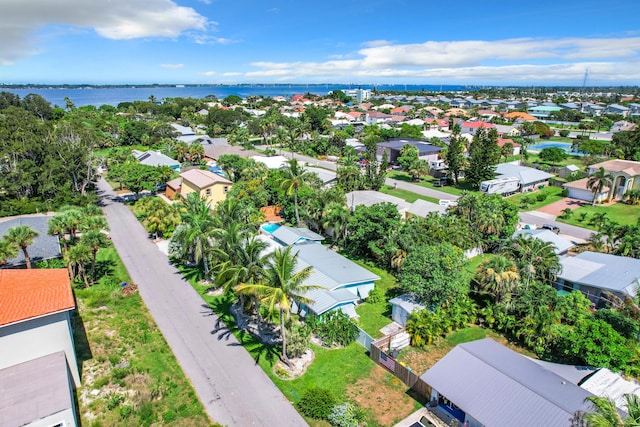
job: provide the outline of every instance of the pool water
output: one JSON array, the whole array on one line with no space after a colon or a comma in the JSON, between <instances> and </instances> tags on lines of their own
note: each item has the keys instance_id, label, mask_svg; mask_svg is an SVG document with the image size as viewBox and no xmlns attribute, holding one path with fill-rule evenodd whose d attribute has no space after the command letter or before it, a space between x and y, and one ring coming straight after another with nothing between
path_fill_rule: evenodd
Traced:
<instances>
[{"instance_id":1,"label":"pool water","mask_svg":"<svg viewBox=\"0 0 640 427\"><path fill-rule=\"evenodd\" d=\"M268 224L264 224L261 226L262 230L269 234L271 234L280 227L280 225L273 223L266 223Z\"/></svg>"},{"instance_id":2,"label":"pool water","mask_svg":"<svg viewBox=\"0 0 640 427\"><path fill-rule=\"evenodd\" d=\"M528 147L528 150L536 151L540 151L545 148L550 148L554 147L563 149L566 152L571 155L579 156L583 156L586 154L578 151L572 151L572 144L567 142L550 141L550 142L537 143Z\"/></svg>"}]
</instances>

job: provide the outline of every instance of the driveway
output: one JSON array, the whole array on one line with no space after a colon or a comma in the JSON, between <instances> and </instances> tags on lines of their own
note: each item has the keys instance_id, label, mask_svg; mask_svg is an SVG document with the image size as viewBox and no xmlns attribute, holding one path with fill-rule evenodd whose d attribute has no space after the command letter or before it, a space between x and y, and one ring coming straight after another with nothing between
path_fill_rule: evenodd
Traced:
<instances>
[{"instance_id":1,"label":"driveway","mask_svg":"<svg viewBox=\"0 0 640 427\"><path fill-rule=\"evenodd\" d=\"M567 208L573 210L578 208L589 203L578 199L568 198L568 197L562 199L558 201L542 207L537 210L541 212L552 215L555 217L561 215L563 210Z\"/></svg>"},{"instance_id":2,"label":"driveway","mask_svg":"<svg viewBox=\"0 0 640 427\"><path fill-rule=\"evenodd\" d=\"M98 184L98 193L106 214L112 240L132 279L138 286L143 299L185 373L190 380L207 413L214 421L226 426L303 426L308 425L291 404L236 339L224 326L217 316L168 261L166 256L149 240L147 233L126 206L115 201L115 193L103 179Z\"/></svg>"}]
</instances>

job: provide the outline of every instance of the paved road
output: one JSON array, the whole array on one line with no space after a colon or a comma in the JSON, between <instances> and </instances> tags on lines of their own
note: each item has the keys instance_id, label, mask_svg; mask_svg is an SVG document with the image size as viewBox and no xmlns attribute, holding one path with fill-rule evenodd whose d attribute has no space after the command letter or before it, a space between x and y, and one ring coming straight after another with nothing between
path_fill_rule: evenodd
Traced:
<instances>
[{"instance_id":1,"label":"paved road","mask_svg":"<svg viewBox=\"0 0 640 427\"><path fill-rule=\"evenodd\" d=\"M387 178L385 182L389 186L394 187L437 199L452 200L458 199L458 196L414 184L404 181ZM276 148L276 153L289 158L293 157L297 159L305 162L312 166L316 166L335 171L338 165L334 162L326 161L303 155L280 150ZM263 146L258 146L258 148L264 149L269 147Z\"/></svg>"},{"instance_id":2,"label":"paved road","mask_svg":"<svg viewBox=\"0 0 640 427\"><path fill-rule=\"evenodd\" d=\"M138 285L141 295L185 373L192 383L209 416L218 423L229 426L303 426L308 425L248 353L228 331L202 299L149 239L146 232L126 206L113 200L116 194L103 179L98 182L99 195L111 230L111 238L133 281Z\"/></svg>"},{"instance_id":3,"label":"paved road","mask_svg":"<svg viewBox=\"0 0 640 427\"><path fill-rule=\"evenodd\" d=\"M543 224L552 224L559 227L561 234L586 240L590 237L593 231L585 228L579 227L556 221L545 215L534 211L532 212L523 212L519 213L520 220L525 223L530 224L542 225Z\"/></svg>"}]
</instances>

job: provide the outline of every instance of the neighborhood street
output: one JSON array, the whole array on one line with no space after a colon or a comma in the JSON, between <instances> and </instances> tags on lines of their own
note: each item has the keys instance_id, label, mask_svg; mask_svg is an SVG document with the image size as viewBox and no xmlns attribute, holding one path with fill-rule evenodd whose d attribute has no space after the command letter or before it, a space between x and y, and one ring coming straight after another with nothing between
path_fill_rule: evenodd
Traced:
<instances>
[{"instance_id":1,"label":"neighborhood street","mask_svg":"<svg viewBox=\"0 0 640 427\"><path fill-rule=\"evenodd\" d=\"M168 261L166 256L148 238L148 234L125 205L115 200L116 195L106 181L102 179L98 182L98 193L108 221L112 240L134 283L138 285L142 297L185 373L193 385L208 414L214 421L226 426L303 426L307 424L290 403L231 333L226 330L217 316Z\"/></svg>"}]
</instances>

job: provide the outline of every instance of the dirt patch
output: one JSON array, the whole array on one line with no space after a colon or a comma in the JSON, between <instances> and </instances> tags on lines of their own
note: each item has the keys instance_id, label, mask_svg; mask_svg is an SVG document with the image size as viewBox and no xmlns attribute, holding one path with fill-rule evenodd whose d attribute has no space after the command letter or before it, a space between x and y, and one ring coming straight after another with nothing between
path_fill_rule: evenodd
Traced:
<instances>
[{"instance_id":1,"label":"dirt patch","mask_svg":"<svg viewBox=\"0 0 640 427\"><path fill-rule=\"evenodd\" d=\"M411 413L415 410L415 402L406 392L408 387L381 366L377 365L372 368L368 377L359 379L356 383L349 385L347 389L347 395L351 401L355 402L361 407L367 410L378 425L387 426L391 426Z\"/></svg>"},{"instance_id":2,"label":"dirt patch","mask_svg":"<svg viewBox=\"0 0 640 427\"><path fill-rule=\"evenodd\" d=\"M315 355L313 351L309 349L301 356L297 358L289 358L290 365L288 367L283 361L278 361L274 367L274 374L284 380L292 380L304 374L308 366L313 362Z\"/></svg>"}]
</instances>

